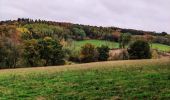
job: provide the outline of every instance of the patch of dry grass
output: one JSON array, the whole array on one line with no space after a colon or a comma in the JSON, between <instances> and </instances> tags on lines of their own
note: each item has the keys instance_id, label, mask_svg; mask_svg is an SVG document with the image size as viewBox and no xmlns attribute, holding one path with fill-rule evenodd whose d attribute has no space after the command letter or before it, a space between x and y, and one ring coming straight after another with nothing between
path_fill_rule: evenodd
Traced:
<instances>
[{"instance_id":1,"label":"patch of dry grass","mask_svg":"<svg viewBox=\"0 0 170 100\"><path fill-rule=\"evenodd\" d=\"M114 68L131 67L141 67L142 64L142 66L149 65L160 65L170 63L170 59L166 58L164 59L153 59L137 60L129 60L115 61L99 62L90 63L82 64L67 65L63 66L52 66L44 67L28 68L24 68L12 69L8 69L0 70L0 76L12 74L25 75L33 73L44 73L42 72L52 73L64 71L77 70L95 69L106 68L106 69L109 68Z\"/></svg>"}]
</instances>

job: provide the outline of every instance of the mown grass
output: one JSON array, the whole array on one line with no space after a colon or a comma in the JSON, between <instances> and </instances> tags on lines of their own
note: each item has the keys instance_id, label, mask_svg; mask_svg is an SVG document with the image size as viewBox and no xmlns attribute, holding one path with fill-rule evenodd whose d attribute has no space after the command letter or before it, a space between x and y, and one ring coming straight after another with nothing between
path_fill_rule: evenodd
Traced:
<instances>
[{"instance_id":1,"label":"mown grass","mask_svg":"<svg viewBox=\"0 0 170 100\"><path fill-rule=\"evenodd\" d=\"M95 45L97 47L99 47L103 45L106 45L110 48L119 48L119 44L116 42L107 41L103 40L84 40L82 41L75 41L72 43L72 47L76 49L76 50L80 50L82 46L83 46L88 43Z\"/></svg>"},{"instance_id":2,"label":"mown grass","mask_svg":"<svg viewBox=\"0 0 170 100\"><path fill-rule=\"evenodd\" d=\"M99 46L105 45L110 46L108 47L112 49L113 48L119 48L119 44L116 42L107 41L103 40L84 40L82 41L74 41L72 44L72 48L74 48L76 50L80 50L82 46L86 44L86 43L90 43L96 46L97 47L101 47ZM157 49L161 51L169 52L170 50L170 46L156 43L153 43L151 47L154 49Z\"/></svg>"},{"instance_id":3,"label":"mown grass","mask_svg":"<svg viewBox=\"0 0 170 100\"><path fill-rule=\"evenodd\" d=\"M85 64L66 66L53 67L31 68L25 69L3 70L0 71L0 99L9 100L34 99L41 100L45 99L56 100L88 100L119 99L127 99L131 100L138 99L136 100L153 99L159 99L168 100L170 97L170 59L159 59L157 60L143 60L127 61L105 62L101 62Z\"/></svg>"},{"instance_id":4,"label":"mown grass","mask_svg":"<svg viewBox=\"0 0 170 100\"><path fill-rule=\"evenodd\" d=\"M156 43L153 43L152 48L155 49L159 49L157 50L168 52L166 51L170 52L170 46Z\"/></svg>"}]
</instances>

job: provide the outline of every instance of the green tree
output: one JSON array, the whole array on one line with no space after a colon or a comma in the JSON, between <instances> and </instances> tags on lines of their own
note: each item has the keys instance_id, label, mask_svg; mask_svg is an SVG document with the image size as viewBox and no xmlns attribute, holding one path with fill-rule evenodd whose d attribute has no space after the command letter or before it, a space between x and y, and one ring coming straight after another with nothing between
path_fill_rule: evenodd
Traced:
<instances>
[{"instance_id":1,"label":"green tree","mask_svg":"<svg viewBox=\"0 0 170 100\"><path fill-rule=\"evenodd\" d=\"M60 65L64 64L64 60L65 54L62 48L62 46L59 42L55 40L50 37L45 37L44 39L40 39L38 42L39 46L39 50L40 58L44 60L45 62L45 66Z\"/></svg>"},{"instance_id":2,"label":"green tree","mask_svg":"<svg viewBox=\"0 0 170 100\"><path fill-rule=\"evenodd\" d=\"M83 40L86 36L86 34L84 30L79 28L73 28L73 35L74 35L76 39L81 40Z\"/></svg>"},{"instance_id":3,"label":"green tree","mask_svg":"<svg viewBox=\"0 0 170 100\"><path fill-rule=\"evenodd\" d=\"M24 49L23 56L27 67L28 66L34 67L38 66L42 66L43 64L43 62L40 57L39 49L38 40L34 39L30 39L32 40L28 40L24 42L23 49Z\"/></svg>"},{"instance_id":4,"label":"green tree","mask_svg":"<svg viewBox=\"0 0 170 100\"><path fill-rule=\"evenodd\" d=\"M126 45L128 45L131 39L131 34L129 33L121 33L120 37L119 38L119 44L120 48L125 48Z\"/></svg>"},{"instance_id":5,"label":"green tree","mask_svg":"<svg viewBox=\"0 0 170 100\"><path fill-rule=\"evenodd\" d=\"M60 39L60 40L64 38L64 39L68 39L70 37L71 33L71 31L63 27L51 25L45 24L36 23L32 24L28 24L24 25L23 29L27 29L27 31L21 33L24 33L22 34L22 38L27 40L32 39L38 39L47 37L51 37L55 38Z\"/></svg>"},{"instance_id":6,"label":"green tree","mask_svg":"<svg viewBox=\"0 0 170 100\"><path fill-rule=\"evenodd\" d=\"M109 56L109 50L110 50L108 46L106 46L102 45L102 46L97 48L99 55L98 60L101 61L107 61L107 60Z\"/></svg>"},{"instance_id":7,"label":"green tree","mask_svg":"<svg viewBox=\"0 0 170 100\"><path fill-rule=\"evenodd\" d=\"M17 45L15 45L15 43L6 38L4 38L2 39L1 37L0 42L0 68L15 68L16 67L19 56L19 50Z\"/></svg>"},{"instance_id":8,"label":"green tree","mask_svg":"<svg viewBox=\"0 0 170 100\"><path fill-rule=\"evenodd\" d=\"M27 40L24 44L24 57L27 65L32 67L41 66L45 66L60 65L64 64L64 60L65 54L62 49L62 45L57 41L53 39L50 37L45 37L44 39L40 39L36 40L37 39Z\"/></svg>"},{"instance_id":9,"label":"green tree","mask_svg":"<svg viewBox=\"0 0 170 100\"><path fill-rule=\"evenodd\" d=\"M131 59L147 59L151 58L150 46L148 42L142 40L138 40L136 41L130 45L130 48L128 49L129 55Z\"/></svg>"},{"instance_id":10,"label":"green tree","mask_svg":"<svg viewBox=\"0 0 170 100\"><path fill-rule=\"evenodd\" d=\"M81 50L81 61L87 63L88 62L92 62L97 61L98 57L98 53L97 50L94 45L88 43L84 45Z\"/></svg>"}]
</instances>

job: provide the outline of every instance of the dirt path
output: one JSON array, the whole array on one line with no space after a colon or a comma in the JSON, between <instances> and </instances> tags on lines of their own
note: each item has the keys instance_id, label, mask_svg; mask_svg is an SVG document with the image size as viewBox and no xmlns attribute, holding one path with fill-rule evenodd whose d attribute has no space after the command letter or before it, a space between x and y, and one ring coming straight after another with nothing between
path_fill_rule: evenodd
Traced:
<instances>
[{"instance_id":1,"label":"dirt path","mask_svg":"<svg viewBox=\"0 0 170 100\"><path fill-rule=\"evenodd\" d=\"M170 53L163 53L165 54L161 55L161 58L170 58Z\"/></svg>"}]
</instances>

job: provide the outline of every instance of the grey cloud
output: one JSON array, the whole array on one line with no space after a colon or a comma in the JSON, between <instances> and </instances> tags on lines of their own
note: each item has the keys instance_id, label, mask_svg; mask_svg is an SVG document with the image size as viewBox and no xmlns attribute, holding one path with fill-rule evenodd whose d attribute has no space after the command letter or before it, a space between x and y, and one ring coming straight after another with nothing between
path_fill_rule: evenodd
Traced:
<instances>
[{"instance_id":1,"label":"grey cloud","mask_svg":"<svg viewBox=\"0 0 170 100\"><path fill-rule=\"evenodd\" d=\"M78 23L102 26L115 26L125 28L129 28L145 30L156 31L160 32L165 31L169 32L170 34L170 14L168 10L170 9L170 0L0 0L0 20L15 19L19 17L23 17L37 19L41 19L59 21Z\"/></svg>"}]
</instances>

